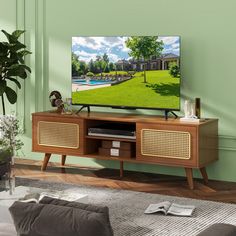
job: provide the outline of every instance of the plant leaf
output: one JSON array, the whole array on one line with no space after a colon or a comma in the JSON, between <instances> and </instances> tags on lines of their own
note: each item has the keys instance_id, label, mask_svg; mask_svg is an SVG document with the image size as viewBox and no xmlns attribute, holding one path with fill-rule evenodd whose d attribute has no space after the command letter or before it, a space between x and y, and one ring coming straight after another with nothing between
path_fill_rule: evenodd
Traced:
<instances>
[{"instance_id":1,"label":"plant leaf","mask_svg":"<svg viewBox=\"0 0 236 236\"><path fill-rule=\"evenodd\" d=\"M29 54L31 54L33 53L27 50L23 50L18 52L17 51L17 56L18 60L22 63L20 64L24 64L24 57Z\"/></svg>"},{"instance_id":2,"label":"plant leaf","mask_svg":"<svg viewBox=\"0 0 236 236\"><path fill-rule=\"evenodd\" d=\"M17 40L24 32L25 34L25 30L15 30L12 34L12 36L16 37Z\"/></svg>"},{"instance_id":3,"label":"plant leaf","mask_svg":"<svg viewBox=\"0 0 236 236\"><path fill-rule=\"evenodd\" d=\"M26 70L30 72L31 72L31 70L28 66L19 64L15 64L11 65L8 69L8 71L7 76L9 77L14 76L18 76L23 79L27 78L27 75Z\"/></svg>"},{"instance_id":4,"label":"plant leaf","mask_svg":"<svg viewBox=\"0 0 236 236\"><path fill-rule=\"evenodd\" d=\"M23 57L17 55L18 61L22 64L24 64L25 63Z\"/></svg>"},{"instance_id":5,"label":"plant leaf","mask_svg":"<svg viewBox=\"0 0 236 236\"><path fill-rule=\"evenodd\" d=\"M21 65L24 69L25 67L25 71L26 69L30 74L31 72L31 68L25 65Z\"/></svg>"},{"instance_id":6,"label":"plant leaf","mask_svg":"<svg viewBox=\"0 0 236 236\"><path fill-rule=\"evenodd\" d=\"M0 96L2 96L6 89L6 81L4 80L0 80Z\"/></svg>"},{"instance_id":7,"label":"plant leaf","mask_svg":"<svg viewBox=\"0 0 236 236\"><path fill-rule=\"evenodd\" d=\"M14 36L10 34L4 30L1 31L5 34L5 35L7 38L9 42L9 43L13 43L17 42L17 38Z\"/></svg>"},{"instance_id":8,"label":"plant leaf","mask_svg":"<svg viewBox=\"0 0 236 236\"><path fill-rule=\"evenodd\" d=\"M19 89L21 89L21 85L19 81L17 79L10 77L6 78L12 81L16 84Z\"/></svg>"},{"instance_id":9,"label":"plant leaf","mask_svg":"<svg viewBox=\"0 0 236 236\"><path fill-rule=\"evenodd\" d=\"M5 65L6 66L10 64L13 64L17 59L16 58L12 58L7 56L0 56L0 62L5 62L9 64Z\"/></svg>"},{"instance_id":10,"label":"plant leaf","mask_svg":"<svg viewBox=\"0 0 236 236\"><path fill-rule=\"evenodd\" d=\"M11 50L10 55L10 57L12 61L11 60L11 64L10 62L8 66L9 67L14 64L20 64L24 64L24 60L22 58L18 57L18 53L16 52L12 52ZM20 63L19 62L20 60Z\"/></svg>"},{"instance_id":11,"label":"plant leaf","mask_svg":"<svg viewBox=\"0 0 236 236\"><path fill-rule=\"evenodd\" d=\"M33 53L27 50L23 50L19 52L18 51L18 55L23 56L21 57L28 55L28 54L32 54Z\"/></svg>"},{"instance_id":12,"label":"plant leaf","mask_svg":"<svg viewBox=\"0 0 236 236\"><path fill-rule=\"evenodd\" d=\"M14 42L16 43L10 44L9 50L15 52L21 49L26 48L26 45L23 44L18 41Z\"/></svg>"},{"instance_id":13,"label":"plant leaf","mask_svg":"<svg viewBox=\"0 0 236 236\"><path fill-rule=\"evenodd\" d=\"M8 51L8 46L2 42L0 42L0 56L6 56Z\"/></svg>"},{"instance_id":14,"label":"plant leaf","mask_svg":"<svg viewBox=\"0 0 236 236\"><path fill-rule=\"evenodd\" d=\"M15 91L11 88L7 86L5 91L8 101L12 104L16 103L17 99L17 95Z\"/></svg>"}]
</instances>

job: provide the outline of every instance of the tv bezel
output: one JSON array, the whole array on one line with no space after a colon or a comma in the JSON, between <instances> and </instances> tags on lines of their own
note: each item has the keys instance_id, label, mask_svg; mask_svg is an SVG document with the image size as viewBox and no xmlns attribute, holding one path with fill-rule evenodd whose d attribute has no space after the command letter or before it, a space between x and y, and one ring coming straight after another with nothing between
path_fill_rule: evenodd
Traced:
<instances>
[{"instance_id":1,"label":"tv bezel","mask_svg":"<svg viewBox=\"0 0 236 236\"><path fill-rule=\"evenodd\" d=\"M96 104L78 103L73 103L73 101L71 98L72 103L71 104L75 106L95 107L105 107L118 109L137 110L135 109L153 110L157 110L164 111L162 110L169 111L180 111L181 109L181 97L179 96L179 108L166 108L148 107L130 106L126 106L108 105ZM180 78L179 95L182 95L181 94L181 84L182 80L181 73L182 68L181 61L181 36L177 35L157 35L155 36L161 37L179 37L179 54L180 72ZM72 36L71 40L75 37L132 37L129 35L130 36L125 35L119 36L115 35L105 36L98 35L100 36L89 35L91 36ZM155 35L131 35L134 36L153 36ZM72 91L72 78L71 81L71 96L73 92ZM71 54L72 52L72 41L71 43ZM72 57L71 59L71 63L70 66L72 63Z\"/></svg>"}]
</instances>

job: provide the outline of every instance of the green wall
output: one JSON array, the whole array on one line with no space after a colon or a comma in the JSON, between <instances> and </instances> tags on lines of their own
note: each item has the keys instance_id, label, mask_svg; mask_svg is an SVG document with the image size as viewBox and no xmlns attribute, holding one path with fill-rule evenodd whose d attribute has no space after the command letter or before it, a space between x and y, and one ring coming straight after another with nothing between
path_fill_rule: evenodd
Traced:
<instances>
[{"instance_id":1,"label":"green wall","mask_svg":"<svg viewBox=\"0 0 236 236\"><path fill-rule=\"evenodd\" d=\"M24 137L25 145L23 152L26 158L41 159L43 154L31 153L31 112L50 109L48 98L49 92L54 89L61 91L64 97L70 97L70 75L71 37L85 35L153 35L180 35L182 43L182 99L200 97L202 101L202 116L219 118L219 146L220 160L207 168L210 179L236 181L235 167L236 163L236 124L235 93L236 83L235 74L236 62L235 58L236 52L236 34L235 25L236 17L235 13L236 5L236 0L219 1L211 0L168 0L148 0L144 1L130 0L103 0L97 1L67 0L0 0L0 28L11 31L15 28L26 29L25 43L31 48L33 55L27 60L32 69L31 77L25 82L23 90L19 92L19 99L17 105L8 107L8 111L16 109L20 117L24 117L25 125L25 133ZM180 168L172 168L157 166L126 164L127 169L178 175L184 174ZM70 162L90 166L104 166L118 168L118 163L96 161L71 156ZM141 110L137 113L152 113ZM53 159L58 161L58 155ZM194 176L200 176L196 171ZM107 111L113 111L110 109L103 109Z\"/></svg>"}]
</instances>

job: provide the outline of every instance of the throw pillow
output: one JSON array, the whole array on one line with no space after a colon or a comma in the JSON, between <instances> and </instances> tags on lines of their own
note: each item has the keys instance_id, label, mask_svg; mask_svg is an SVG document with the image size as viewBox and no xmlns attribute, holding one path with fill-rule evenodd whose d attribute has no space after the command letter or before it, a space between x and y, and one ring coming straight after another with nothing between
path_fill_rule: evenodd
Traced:
<instances>
[{"instance_id":1,"label":"throw pillow","mask_svg":"<svg viewBox=\"0 0 236 236\"><path fill-rule=\"evenodd\" d=\"M105 213L108 213L108 209L104 208L96 211L98 212L86 210L71 206L60 205L50 204L43 204L44 201L42 201L38 204L33 203L15 202L9 209L11 214L13 218L16 229L19 235L23 235L32 236L30 235L39 236L54 236L52 235L63 236L65 235L70 236L93 236L97 235L104 236L112 236L113 233L110 227L110 222L107 222L108 215ZM87 209L90 207L87 205Z\"/></svg>"}]
</instances>

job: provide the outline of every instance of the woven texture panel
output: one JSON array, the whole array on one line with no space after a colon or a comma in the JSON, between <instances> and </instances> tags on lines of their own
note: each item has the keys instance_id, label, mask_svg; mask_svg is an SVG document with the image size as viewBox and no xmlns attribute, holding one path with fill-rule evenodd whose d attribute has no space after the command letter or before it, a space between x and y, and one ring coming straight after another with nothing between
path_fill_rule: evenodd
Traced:
<instances>
[{"instance_id":1,"label":"woven texture panel","mask_svg":"<svg viewBox=\"0 0 236 236\"><path fill-rule=\"evenodd\" d=\"M143 129L142 132L142 137L141 138L142 142L141 147L142 155L153 156L165 158L191 159L190 158L191 156L190 133L186 132L178 131L169 131L163 130L147 129Z\"/></svg>"},{"instance_id":2,"label":"woven texture panel","mask_svg":"<svg viewBox=\"0 0 236 236\"><path fill-rule=\"evenodd\" d=\"M77 124L66 123L52 122L48 122L40 121L38 124L38 144L40 145L56 147L73 148L79 148L79 125Z\"/></svg>"}]
</instances>

